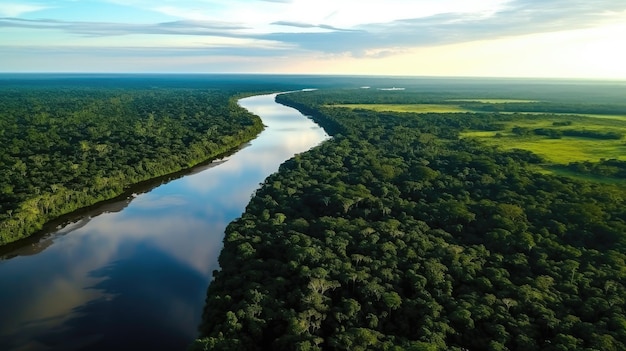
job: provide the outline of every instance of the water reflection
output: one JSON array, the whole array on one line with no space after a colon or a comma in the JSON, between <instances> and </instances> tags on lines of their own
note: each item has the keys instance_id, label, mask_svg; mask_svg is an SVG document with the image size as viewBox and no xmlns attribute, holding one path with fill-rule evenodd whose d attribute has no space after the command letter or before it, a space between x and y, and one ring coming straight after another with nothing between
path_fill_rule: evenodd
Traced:
<instances>
[{"instance_id":1,"label":"water reflection","mask_svg":"<svg viewBox=\"0 0 626 351\"><path fill-rule=\"evenodd\" d=\"M105 350L135 347L139 349L184 349L195 335L211 273L216 268L225 226L242 213L252 194L259 184L285 160L318 144L328 136L323 131L296 111L274 103L274 94L242 99L239 104L263 118L266 130L248 146L222 161L217 167L203 168L201 172L191 174L124 201L108 204L96 211L99 215L89 215L40 240L6 254L9 259L0 262L0 350Z\"/></svg>"}]
</instances>

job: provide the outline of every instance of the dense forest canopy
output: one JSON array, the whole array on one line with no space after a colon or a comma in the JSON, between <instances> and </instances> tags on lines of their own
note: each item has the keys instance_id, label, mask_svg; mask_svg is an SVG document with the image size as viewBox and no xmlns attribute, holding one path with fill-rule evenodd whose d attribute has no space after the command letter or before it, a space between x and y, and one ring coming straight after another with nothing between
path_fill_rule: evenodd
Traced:
<instances>
[{"instance_id":1,"label":"dense forest canopy","mask_svg":"<svg viewBox=\"0 0 626 351\"><path fill-rule=\"evenodd\" d=\"M453 98L537 98L533 94L501 96L454 93L445 95L413 91L379 91L372 89L342 89L280 95L276 100L310 115L335 137L330 141L283 164L278 173L270 176L256 193L241 218L228 225L216 277L209 288L200 336L191 349L256 350L619 350L626 349L626 190L620 186L535 172L545 160L528 150L498 148L460 135L466 130L490 130L500 121L497 114L398 113L335 107L340 104L441 102ZM567 112L598 113L598 105L572 101ZM623 105L613 100L606 113L623 112ZM589 169L599 163L582 164Z\"/></svg>"},{"instance_id":2,"label":"dense forest canopy","mask_svg":"<svg viewBox=\"0 0 626 351\"><path fill-rule=\"evenodd\" d=\"M198 80L162 80L128 79L120 81L113 79L61 79L57 78L48 80L8 79L0 83L0 213L0 245L25 237L39 230L46 221L85 206L120 195L132 184L187 168L228 151L255 137L263 128L260 120L237 105L235 97L240 93L241 85L236 82L212 84ZM267 89L267 85L247 86L250 91Z\"/></svg>"},{"instance_id":3,"label":"dense forest canopy","mask_svg":"<svg viewBox=\"0 0 626 351\"><path fill-rule=\"evenodd\" d=\"M526 80L279 76L198 76L0 75L0 245L36 232L45 222L59 215L123 193L131 184L186 168L251 140L263 127L259 119L238 107L235 99L243 94L317 87L320 91L279 95L278 101L313 116L334 138L284 164L254 195L244 214L227 228L220 266L209 289L200 337L192 349L363 350L367 349L458 350L619 350L626 349L626 205L623 118L626 114L626 86L617 82L547 81ZM566 143L577 139L610 144L611 151L594 158L562 161L537 154L533 148L546 140ZM432 104L442 111L415 113L345 107L349 105ZM591 125L586 115L600 114L608 121ZM509 147L524 140L526 148ZM448 107L464 113L443 113Z\"/></svg>"}]
</instances>

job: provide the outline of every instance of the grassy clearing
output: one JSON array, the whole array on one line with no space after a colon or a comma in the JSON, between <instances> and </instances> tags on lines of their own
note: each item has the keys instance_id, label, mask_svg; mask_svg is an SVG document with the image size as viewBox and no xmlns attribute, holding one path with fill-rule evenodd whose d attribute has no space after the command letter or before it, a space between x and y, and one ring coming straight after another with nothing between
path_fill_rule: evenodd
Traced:
<instances>
[{"instance_id":1,"label":"grassy clearing","mask_svg":"<svg viewBox=\"0 0 626 351\"><path fill-rule=\"evenodd\" d=\"M340 104L338 105L331 105L335 107L344 107L352 109L365 109L380 112L400 112L423 113L451 113L474 112L457 105L435 104Z\"/></svg>"},{"instance_id":2,"label":"grassy clearing","mask_svg":"<svg viewBox=\"0 0 626 351\"><path fill-rule=\"evenodd\" d=\"M517 148L530 151L540 156L548 162L556 164L567 164L571 162L582 161L587 161L598 162L601 158L609 159L614 158L626 161L626 147L624 147L623 142L609 141L599 141L580 138L568 138L556 139L540 138L536 138L521 140L514 140L511 138L494 138L494 140L504 140L497 145L506 149Z\"/></svg>"},{"instance_id":3,"label":"grassy clearing","mask_svg":"<svg viewBox=\"0 0 626 351\"><path fill-rule=\"evenodd\" d=\"M604 159L615 159L626 161L626 138L616 139L601 139L581 137L563 136L559 138L551 138L547 136L532 134L535 128L546 128L564 131L578 128L589 131L608 132L616 132L626 136L626 121L606 119L600 119L592 117L581 117L568 126L553 126L553 118L529 120L525 118L509 121L503 121L500 125L503 130L495 131L481 131L471 130L461 133L462 138L475 138L486 144L498 147L505 150L514 149L521 149L533 152L545 160L544 164L536 166L536 171L570 177L581 180L611 184L622 187L626 184L626 179L617 178L578 172L566 167L569 163L588 161L596 163ZM531 133L527 135L519 135L512 132L513 127L527 128Z\"/></svg>"},{"instance_id":4,"label":"grassy clearing","mask_svg":"<svg viewBox=\"0 0 626 351\"><path fill-rule=\"evenodd\" d=\"M540 156L549 164L566 165L571 162L584 161L598 162L602 159L617 159L626 161L626 138L616 139L605 139L575 136L563 136L559 138L551 138L547 136L533 134L534 129L544 128L564 133L575 131L586 131L602 133L614 132L619 134L626 135L626 120L606 119L599 119L594 117L574 116L567 116L567 118L556 118L552 115L520 115L513 119L509 117L498 124L502 129L495 131L483 131L471 130L461 133L462 138L476 138L490 145L494 145L506 149L522 149L530 151ZM528 134L522 135L512 132L515 127L527 129ZM555 125L554 123L564 122L569 121L570 125Z\"/></svg>"}]
</instances>

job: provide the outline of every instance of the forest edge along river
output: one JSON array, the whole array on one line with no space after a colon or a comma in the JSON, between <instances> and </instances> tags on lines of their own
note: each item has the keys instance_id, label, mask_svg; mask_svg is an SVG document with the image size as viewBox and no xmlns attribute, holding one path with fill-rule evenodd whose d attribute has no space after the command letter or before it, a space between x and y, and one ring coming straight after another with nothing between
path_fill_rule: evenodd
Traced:
<instances>
[{"instance_id":1,"label":"forest edge along river","mask_svg":"<svg viewBox=\"0 0 626 351\"><path fill-rule=\"evenodd\" d=\"M296 110L276 103L274 94L247 97L239 100L239 105L260 116L266 128L259 136L233 154L222 159L184 172L182 178L174 179L167 177L134 189L132 196L116 201L109 201L83 211L80 218L64 217L65 225L2 253L0 264L0 298L3 302L0 318L0 350L103 350L132 348L167 350L184 349L195 337L212 271L219 268L217 261L226 225L241 215L251 196L267 176L277 171L280 164L297 154L308 150L328 138L324 130Z\"/></svg>"}]
</instances>

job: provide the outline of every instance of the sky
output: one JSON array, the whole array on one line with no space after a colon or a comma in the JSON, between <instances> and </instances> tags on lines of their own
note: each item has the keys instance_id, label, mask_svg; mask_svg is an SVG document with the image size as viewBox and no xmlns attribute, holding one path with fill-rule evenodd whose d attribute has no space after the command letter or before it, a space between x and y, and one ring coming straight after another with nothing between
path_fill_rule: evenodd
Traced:
<instances>
[{"instance_id":1,"label":"sky","mask_svg":"<svg viewBox=\"0 0 626 351\"><path fill-rule=\"evenodd\" d=\"M0 72L109 72L150 73L251 73L515 77L538 77L626 79L626 0L283 0L0 0Z\"/></svg>"}]
</instances>

